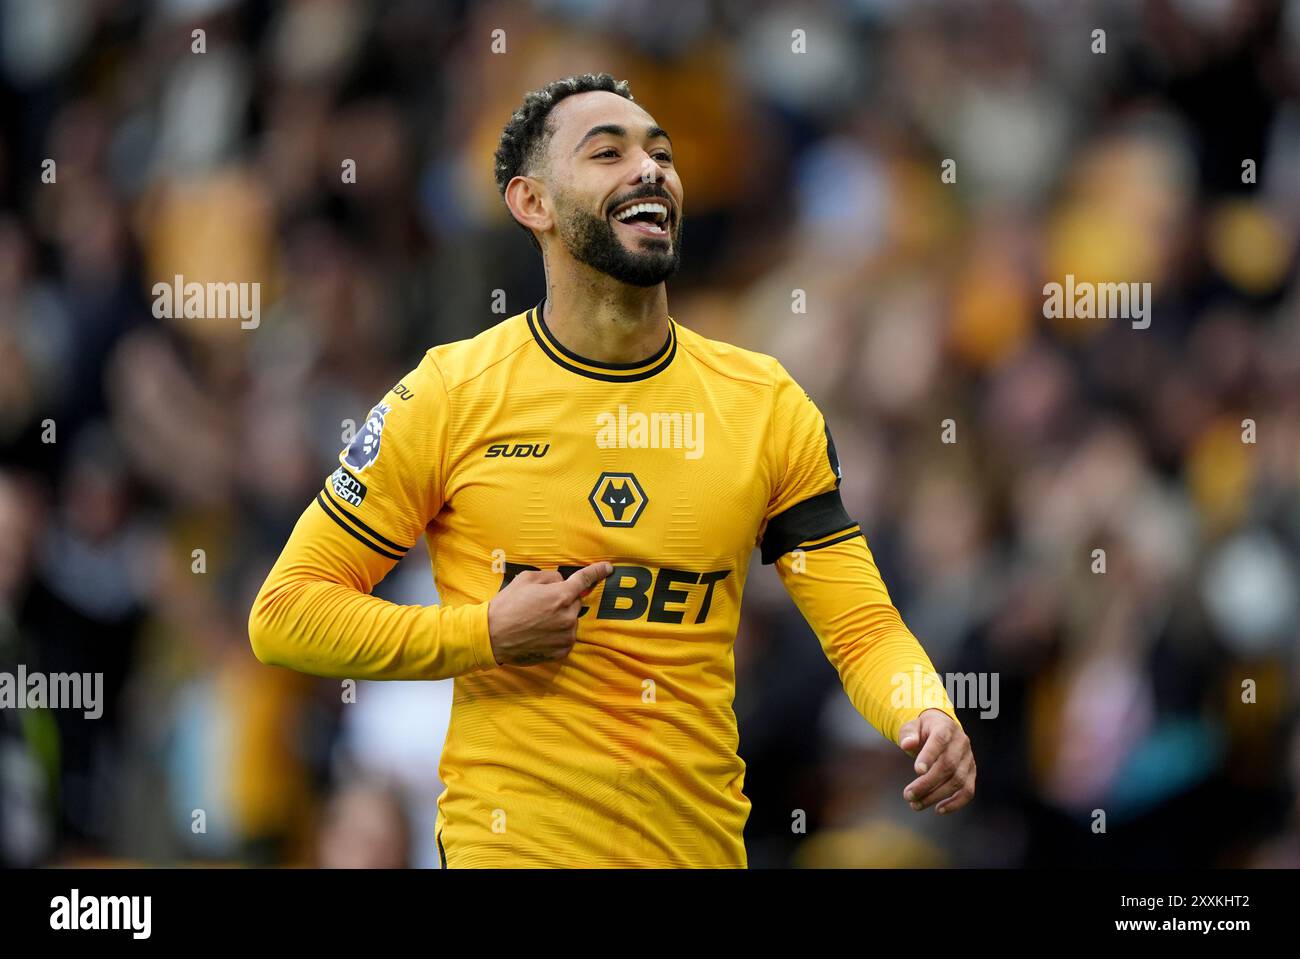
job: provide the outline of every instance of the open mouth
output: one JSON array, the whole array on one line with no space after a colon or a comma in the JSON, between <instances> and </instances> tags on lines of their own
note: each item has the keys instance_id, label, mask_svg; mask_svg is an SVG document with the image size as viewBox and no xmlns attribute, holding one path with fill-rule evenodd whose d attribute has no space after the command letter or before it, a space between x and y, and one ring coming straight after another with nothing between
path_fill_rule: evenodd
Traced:
<instances>
[{"instance_id":1,"label":"open mouth","mask_svg":"<svg viewBox=\"0 0 1300 959\"><path fill-rule=\"evenodd\" d=\"M668 230L671 223L669 205L664 201L655 199L634 201L624 205L611 214L611 218L616 224L641 235L664 238L669 235Z\"/></svg>"}]
</instances>

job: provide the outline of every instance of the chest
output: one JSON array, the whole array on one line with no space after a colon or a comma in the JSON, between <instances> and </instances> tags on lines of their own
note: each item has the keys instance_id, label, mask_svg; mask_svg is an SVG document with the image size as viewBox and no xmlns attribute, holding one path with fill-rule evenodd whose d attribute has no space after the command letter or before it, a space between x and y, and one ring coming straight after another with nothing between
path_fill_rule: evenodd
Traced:
<instances>
[{"instance_id":1,"label":"chest","mask_svg":"<svg viewBox=\"0 0 1300 959\"><path fill-rule=\"evenodd\" d=\"M459 437L458 454L445 486L445 525L486 544L496 544L513 560L540 565L590 557L616 557L658 567L679 565L687 569L715 560L749 553L772 488L763 443L766 424L753 419L729 419L725 404L695 395L661 395L648 400L620 397L616 386L597 395L521 394L504 400L472 433Z\"/></svg>"}]
</instances>

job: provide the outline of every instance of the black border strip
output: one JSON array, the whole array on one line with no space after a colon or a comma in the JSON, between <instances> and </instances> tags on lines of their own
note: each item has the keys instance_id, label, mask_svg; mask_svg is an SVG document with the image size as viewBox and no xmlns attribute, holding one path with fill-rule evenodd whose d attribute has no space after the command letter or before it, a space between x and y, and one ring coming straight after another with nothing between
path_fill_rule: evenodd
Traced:
<instances>
[{"instance_id":1,"label":"black border strip","mask_svg":"<svg viewBox=\"0 0 1300 959\"><path fill-rule=\"evenodd\" d=\"M401 560L404 556L384 550L367 540L356 531L351 528L330 509L320 492L315 500L327 515L344 530L360 542L381 555L396 560Z\"/></svg>"},{"instance_id":2,"label":"black border strip","mask_svg":"<svg viewBox=\"0 0 1300 959\"><path fill-rule=\"evenodd\" d=\"M346 519L363 532L371 536L376 540L389 548L402 552L409 550L410 546L403 546L392 541L379 534L374 530L347 511L329 491L327 486L323 491L329 499L331 505Z\"/></svg>"},{"instance_id":3,"label":"black border strip","mask_svg":"<svg viewBox=\"0 0 1300 959\"><path fill-rule=\"evenodd\" d=\"M761 545L761 562L766 565L773 563L781 556L804 543L834 534L857 524L845 511L838 487L789 507L768 522Z\"/></svg>"},{"instance_id":4,"label":"black border strip","mask_svg":"<svg viewBox=\"0 0 1300 959\"><path fill-rule=\"evenodd\" d=\"M1176 947L1193 939L1238 943L1236 952L1259 954L1294 928L1295 869L1273 868L1227 870L1208 867L1221 840L1180 850L1163 842L1142 848L1142 836L1111 829L1102 854L1068 848L1046 868L967 868L974 855L954 851L956 868L923 870L752 868L748 871L697 868L684 877L681 858L660 854L647 870L594 868L579 849L544 876L529 868L486 870L442 883L418 870L383 869L165 868L151 864L142 850L96 866L0 869L0 900L5 903L4 937L28 948L14 956L67 953L67 943L132 941L128 922L117 932L72 932L51 928L52 902L78 888L83 901L96 893L151 897L150 941L170 955L184 955L197 939L239 957L247 953L250 937L304 959L324 949L337 956L344 944L354 956L376 952L372 923L284 922L285 915L313 915L322 902L347 903L353 915L414 916L418 924L437 907L438 916L480 915L487 892L512 902L510 918L492 930L507 956L536 949L536 929L553 923L557 897L591 904L582 929L586 938L604 942L626 932L626 903L681 897L685 878L695 899L729 897L743 882L748 922L714 922L694 935L705 955L749 953L774 938L792 900L814 898L826 914L852 912L868 896L881 915L901 914L915 904L914 886L925 882L945 904L948 927L977 929L1011 901L1017 905L1017 921L1005 936L1010 945L1026 947L1060 939L1065 922L1072 941L1105 958L1168 937ZM1249 929L1158 932L1118 928L1116 922L1149 921L1157 931L1169 920L1249 921ZM1119 906L1122 896L1136 897L1145 887L1159 891L1164 906ZM996 812L1004 800L977 792L975 801ZM237 902L239 910L195 909L195 904ZM683 864L692 867L717 865L698 853ZM1191 908L1192 896L1207 893L1215 903ZM553 895L537 896L539 878ZM1023 857L1015 856L1006 865L1024 866ZM1172 894L1183 904L1168 906Z\"/></svg>"},{"instance_id":5,"label":"black border strip","mask_svg":"<svg viewBox=\"0 0 1300 959\"><path fill-rule=\"evenodd\" d=\"M661 350L646 360L630 364L615 364L598 362L572 353L553 340L553 336L545 326L540 316L541 303L526 313L526 321L534 338L545 354L555 363L565 369L586 377L607 382L632 382L650 377L666 368L673 360L678 346L673 321L669 320L670 325L669 336ZM556 349L578 362L610 370L629 369L640 369L642 372L618 374L593 372L568 362ZM644 369L647 364L654 364Z\"/></svg>"}]
</instances>

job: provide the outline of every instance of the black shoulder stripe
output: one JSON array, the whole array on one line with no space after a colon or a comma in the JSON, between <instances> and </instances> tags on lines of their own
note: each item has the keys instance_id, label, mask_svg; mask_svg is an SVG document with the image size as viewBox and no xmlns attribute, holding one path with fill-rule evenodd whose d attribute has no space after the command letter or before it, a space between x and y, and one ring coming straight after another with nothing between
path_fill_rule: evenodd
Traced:
<instances>
[{"instance_id":1,"label":"black shoulder stripe","mask_svg":"<svg viewBox=\"0 0 1300 959\"><path fill-rule=\"evenodd\" d=\"M842 472L836 449L828 425L823 421L824 428L827 444L827 453L830 466L836 478L836 487L839 487L842 477Z\"/></svg>"},{"instance_id":2,"label":"black shoulder stripe","mask_svg":"<svg viewBox=\"0 0 1300 959\"><path fill-rule=\"evenodd\" d=\"M318 493L316 501L328 516L346 532L374 551L384 556L398 561L404 557L400 554L393 553L383 549L366 539L342 520L326 503L322 494Z\"/></svg>"},{"instance_id":3,"label":"black shoulder stripe","mask_svg":"<svg viewBox=\"0 0 1300 959\"><path fill-rule=\"evenodd\" d=\"M327 487L324 491L334 509L359 530L365 533L380 543L396 551L403 552L409 550L410 546L402 546L386 538L355 517L345 508L339 502L330 492Z\"/></svg>"},{"instance_id":4,"label":"black shoulder stripe","mask_svg":"<svg viewBox=\"0 0 1300 959\"><path fill-rule=\"evenodd\" d=\"M771 519L767 524L761 545L761 563L772 564L781 556L805 542L827 536L855 525L844 508L838 487L798 503Z\"/></svg>"}]
</instances>

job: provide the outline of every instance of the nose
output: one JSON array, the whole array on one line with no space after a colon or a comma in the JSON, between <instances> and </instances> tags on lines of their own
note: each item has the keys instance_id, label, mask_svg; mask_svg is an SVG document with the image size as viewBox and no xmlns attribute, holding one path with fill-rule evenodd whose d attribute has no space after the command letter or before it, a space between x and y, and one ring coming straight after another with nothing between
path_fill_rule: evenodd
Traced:
<instances>
[{"instance_id":1,"label":"nose","mask_svg":"<svg viewBox=\"0 0 1300 959\"><path fill-rule=\"evenodd\" d=\"M656 183L661 182L665 179L664 172L655 161L655 160L646 153L639 165L638 172L638 182L645 183Z\"/></svg>"}]
</instances>

